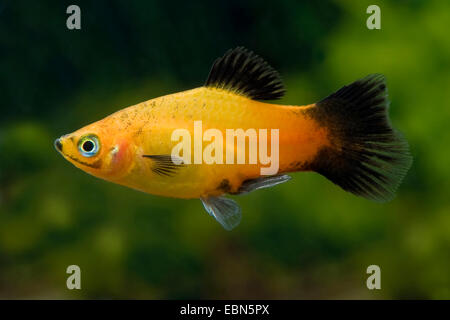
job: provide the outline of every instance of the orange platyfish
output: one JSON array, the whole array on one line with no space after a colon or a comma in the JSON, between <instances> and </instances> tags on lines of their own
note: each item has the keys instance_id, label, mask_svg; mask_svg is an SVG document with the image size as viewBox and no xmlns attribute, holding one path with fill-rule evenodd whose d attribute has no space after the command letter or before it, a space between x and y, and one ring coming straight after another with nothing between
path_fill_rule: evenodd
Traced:
<instances>
[{"instance_id":1,"label":"orange platyfish","mask_svg":"<svg viewBox=\"0 0 450 320\"><path fill-rule=\"evenodd\" d=\"M151 194L185 199L200 198L207 212L229 231L241 221L241 208L224 194L241 194L285 182L291 178L286 173L300 171L314 171L324 176L345 190L376 201L389 201L411 165L412 160L406 140L392 128L387 115L388 102L385 78L378 74L370 75L344 87L317 103L301 106L289 106L267 103L260 100L274 100L283 96L284 88L279 74L260 57L240 46L215 61L206 82L202 87L149 100L124 109L56 140L55 147L65 158L79 168L97 177Z\"/></svg>"}]
</instances>

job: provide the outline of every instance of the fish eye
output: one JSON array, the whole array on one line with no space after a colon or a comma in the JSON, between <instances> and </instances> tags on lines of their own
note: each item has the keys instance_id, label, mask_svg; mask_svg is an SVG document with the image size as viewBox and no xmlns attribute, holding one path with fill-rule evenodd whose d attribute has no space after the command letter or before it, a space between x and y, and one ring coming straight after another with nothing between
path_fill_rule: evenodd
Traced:
<instances>
[{"instance_id":1,"label":"fish eye","mask_svg":"<svg viewBox=\"0 0 450 320\"><path fill-rule=\"evenodd\" d=\"M97 136L93 135L88 135L81 138L80 139L78 145L79 152L85 157L90 157L94 156L99 152L100 148L100 144L98 139Z\"/></svg>"}]
</instances>

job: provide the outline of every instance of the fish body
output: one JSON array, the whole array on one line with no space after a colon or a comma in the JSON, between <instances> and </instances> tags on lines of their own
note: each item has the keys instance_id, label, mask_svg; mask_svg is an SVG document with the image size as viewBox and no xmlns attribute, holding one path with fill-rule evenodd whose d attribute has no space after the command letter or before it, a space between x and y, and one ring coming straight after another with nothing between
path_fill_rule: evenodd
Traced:
<instances>
[{"instance_id":1,"label":"fish body","mask_svg":"<svg viewBox=\"0 0 450 320\"><path fill-rule=\"evenodd\" d=\"M269 133L273 129L279 129L279 173L303 170L301 165L311 161L322 146L328 143L326 128L322 127L305 112L310 107L284 106L259 102L224 90L202 87L196 89L169 95L146 101L119 111L106 118L74 132L71 136L79 137L94 132L99 136L106 137L113 133L110 150L117 145L121 153L113 160L124 164L100 176L107 180L149 193L163 196L181 198L197 198L226 193L236 193L243 181L260 177L260 169L267 166L260 163L254 164L193 164L181 168L172 176L160 175L152 171L153 161L142 156L147 155L170 155L175 143L170 137L176 129L184 128L190 132L191 137L195 136L194 121L202 121L201 141L205 131L212 128L217 129L226 137L226 129L239 128L245 131L249 129L266 129ZM246 142L244 153L248 156L250 143ZM84 168L95 175L97 168ZM210 142L201 142L206 147ZM271 142L269 134L268 139L269 146Z\"/></svg>"},{"instance_id":2,"label":"fish body","mask_svg":"<svg viewBox=\"0 0 450 320\"><path fill-rule=\"evenodd\" d=\"M378 75L370 76L340 90L318 103L301 106L286 106L259 101L279 98L284 92L278 73L257 56L241 47L230 51L215 62L205 86L152 99L124 109L56 140L55 145L59 152L77 167L97 177L151 194L177 198L202 198L205 209L229 230L240 222L240 209L235 202L221 196L225 194L240 194L281 183L289 179L286 173L298 171L316 171L348 191L377 200L386 200L390 198L411 164L406 141L390 128L386 113L387 104L384 78ZM267 175L261 173L268 168L269 155L276 164L275 171ZM242 130L244 137L240 145L237 137L228 136L230 130ZM184 150L174 157L174 146L184 146ZM261 141L266 141L265 154L262 150ZM238 160L239 153L245 157Z\"/></svg>"}]
</instances>

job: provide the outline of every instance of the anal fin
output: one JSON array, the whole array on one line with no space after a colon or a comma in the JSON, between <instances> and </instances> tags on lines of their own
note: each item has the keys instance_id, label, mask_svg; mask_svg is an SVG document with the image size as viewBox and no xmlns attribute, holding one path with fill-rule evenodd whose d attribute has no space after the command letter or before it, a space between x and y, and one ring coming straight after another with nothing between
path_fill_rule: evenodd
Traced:
<instances>
[{"instance_id":1,"label":"anal fin","mask_svg":"<svg viewBox=\"0 0 450 320\"><path fill-rule=\"evenodd\" d=\"M239 224L242 216L241 209L238 204L234 201L230 199L223 197L208 197L206 198L200 198L206 211L213 217L227 230L231 230Z\"/></svg>"},{"instance_id":2,"label":"anal fin","mask_svg":"<svg viewBox=\"0 0 450 320\"><path fill-rule=\"evenodd\" d=\"M240 187L237 193L238 194L244 194L255 190L272 187L279 184L289 181L292 178L288 175L278 175L274 176L262 177L258 178L244 181Z\"/></svg>"}]
</instances>

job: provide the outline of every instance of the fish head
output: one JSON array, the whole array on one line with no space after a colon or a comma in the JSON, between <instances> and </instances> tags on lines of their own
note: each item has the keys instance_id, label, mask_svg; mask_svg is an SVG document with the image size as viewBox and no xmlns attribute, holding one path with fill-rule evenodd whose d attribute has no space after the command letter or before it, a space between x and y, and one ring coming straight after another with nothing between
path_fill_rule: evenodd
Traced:
<instances>
[{"instance_id":1,"label":"fish head","mask_svg":"<svg viewBox=\"0 0 450 320\"><path fill-rule=\"evenodd\" d=\"M127 137L120 133L115 135L109 126L101 125L94 123L69 134L67 134L55 140L54 144L57 151L62 154L64 158L80 169L94 176L108 180L114 180L125 174L132 164L131 148L129 143Z\"/></svg>"}]
</instances>

